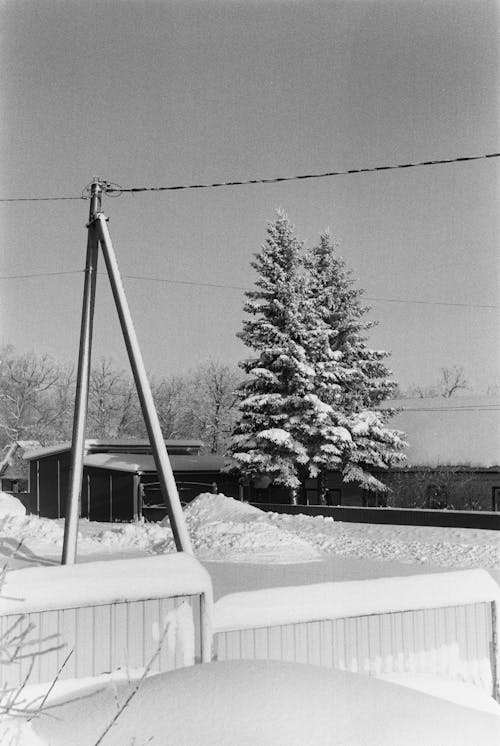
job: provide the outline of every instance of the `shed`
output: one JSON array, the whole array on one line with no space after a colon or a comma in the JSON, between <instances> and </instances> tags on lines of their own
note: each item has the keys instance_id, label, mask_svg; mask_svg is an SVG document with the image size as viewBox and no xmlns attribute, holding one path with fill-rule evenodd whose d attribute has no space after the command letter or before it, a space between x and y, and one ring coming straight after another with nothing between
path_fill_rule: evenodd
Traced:
<instances>
[{"instance_id":1,"label":"shed","mask_svg":"<svg viewBox=\"0 0 500 746\"><path fill-rule=\"evenodd\" d=\"M150 519L161 519L166 513L166 507L162 500L154 458L149 441L113 441L87 440L85 446L81 508L81 516L97 521L127 521L143 517ZM71 443L65 443L58 446L38 449L27 454L30 479L29 484L31 511L44 517L61 518L65 516L71 458ZM201 492L219 489L223 457L199 453L203 445L200 441L167 440L166 445L181 501L187 502ZM224 491L228 494L238 494L237 481L232 483L224 482Z\"/></svg>"}]
</instances>

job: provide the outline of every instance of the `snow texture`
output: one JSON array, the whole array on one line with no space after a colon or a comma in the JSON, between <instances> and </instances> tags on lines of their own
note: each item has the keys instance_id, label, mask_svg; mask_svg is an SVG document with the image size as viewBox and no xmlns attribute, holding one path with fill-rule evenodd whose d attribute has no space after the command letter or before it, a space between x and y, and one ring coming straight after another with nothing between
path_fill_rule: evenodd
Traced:
<instances>
[{"instance_id":1,"label":"snow texture","mask_svg":"<svg viewBox=\"0 0 500 746\"><path fill-rule=\"evenodd\" d=\"M153 623L153 639L159 642L162 636L163 630L166 630L166 641L168 650L173 653L177 653L181 658L181 665L185 666L194 665L195 661L195 631L191 606L185 602L178 607L169 612L163 621L163 628L161 631L156 623ZM133 562L136 560L128 560L128 562Z\"/></svg>"},{"instance_id":2,"label":"snow texture","mask_svg":"<svg viewBox=\"0 0 500 746\"><path fill-rule=\"evenodd\" d=\"M16 515L24 516L26 513L26 509L19 499L5 492L0 492L0 519L5 516Z\"/></svg>"},{"instance_id":3,"label":"snow texture","mask_svg":"<svg viewBox=\"0 0 500 746\"><path fill-rule=\"evenodd\" d=\"M122 746L133 743L174 744L178 746L286 746L359 746L419 746L426 743L435 746L497 746L500 734L500 718L493 714L453 704L406 687L345 672L298 664L270 661L233 661L205 664L147 678L104 739L107 746ZM117 705L126 698L130 685L115 682L103 687L101 682L82 698L51 707L46 715L34 721L34 729L48 746L85 746L95 743L115 713Z\"/></svg>"},{"instance_id":4,"label":"snow texture","mask_svg":"<svg viewBox=\"0 0 500 746\"><path fill-rule=\"evenodd\" d=\"M196 556L205 561L217 561L263 563L300 563L335 558L363 560L438 568L484 568L498 572L500 568L500 532L489 530L340 522L328 517L268 513L223 495L204 493L186 507L184 513ZM176 550L168 520L163 524L138 522L127 524L97 523L79 520L78 560L89 558L171 553ZM51 558L59 562L63 539L63 521L29 516L4 516L0 523L0 533L4 541L4 555L9 556L9 549L22 540L22 546L11 563L18 566L37 563L37 558Z\"/></svg>"},{"instance_id":5,"label":"snow texture","mask_svg":"<svg viewBox=\"0 0 500 746\"><path fill-rule=\"evenodd\" d=\"M43 610L51 610L138 600L205 593L210 604L212 589L210 576L195 558L182 552L169 555L125 560L116 560L50 567L38 567L12 571L7 574L0 599L0 615L26 613Z\"/></svg>"},{"instance_id":6,"label":"snow texture","mask_svg":"<svg viewBox=\"0 0 500 746\"><path fill-rule=\"evenodd\" d=\"M217 601L214 608L214 632L272 626L326 619L343 618L420 609L425 609L492 601L500 601L500 588L487 572L479 569L448 573L362 580L265 589L227 595Z\"/></svg>"}]
</instances>

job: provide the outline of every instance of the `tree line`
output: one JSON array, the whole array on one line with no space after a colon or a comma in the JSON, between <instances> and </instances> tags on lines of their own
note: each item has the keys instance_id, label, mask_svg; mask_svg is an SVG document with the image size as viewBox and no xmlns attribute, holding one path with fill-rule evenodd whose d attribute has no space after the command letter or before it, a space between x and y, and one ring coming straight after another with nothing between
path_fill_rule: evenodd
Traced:
<instances>
[{"instance_id":1,"label":"tree line","mask_svg":"<svg viewBox=\"0 0 500 746\"><path fill-rule=\"evenodd\" d=\"M48 355L31 352L18 353L11 344L0 349L0 449L16 440L38 440L43 446L71 439L75 389L75 371L72 365L58 362ZM186 374L163 377L150 376L151 387L164 438L202 439L206 451L220 455L226 451L236 414L237 389L242 377L236 367L210 359ZM93 365L90 376L87 427L87 438L141 438L147 436L133 380L125 371L116 367L111 360L102 358Z\"/></svg>"}]
</instances>

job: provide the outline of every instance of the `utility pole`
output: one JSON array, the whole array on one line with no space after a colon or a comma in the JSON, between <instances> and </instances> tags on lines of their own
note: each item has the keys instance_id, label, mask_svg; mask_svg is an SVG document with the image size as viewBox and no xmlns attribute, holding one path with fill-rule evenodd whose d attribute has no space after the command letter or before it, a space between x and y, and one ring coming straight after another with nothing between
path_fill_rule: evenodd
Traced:
<instances>
[{"instance_id":1,"label":"utility pole","mask_svg":"<svg viewBox=\"0 0 500 746\"><path fill-rule=\"evenodd\" d=\"M66 507L62 561L63 565L76 563L78 524L80 511L86 426L91 358L92 338L98 254L98 238L95 223L96 216L101 207L102 188L99 179L94 178L90 190L90 199L87 248L79 349L75 402L72 435L72 446L69 482L69 492Z\"/></svg>"},{"instance_id":2,"label":"utility pole","mask_svg":"<svg viewBox=\"0 0 500 746\"><path fill-rule=\"evenodd\" d=\"M106 182L94 178L90 188L90 205L88 229L88 241L78 367L76 396L73 429L71 475L66 515L62 564L70 564L76 561L77 534L82 484L86 417L87 413L92 339L92 332L98 245L101 247L136 387L158 474L162 495L167 508L177 550L192 554L192 548L179 497L136 334L107 225L107 218L100 211L102 193L106 191Z\"/></svg>"}]
</instances>

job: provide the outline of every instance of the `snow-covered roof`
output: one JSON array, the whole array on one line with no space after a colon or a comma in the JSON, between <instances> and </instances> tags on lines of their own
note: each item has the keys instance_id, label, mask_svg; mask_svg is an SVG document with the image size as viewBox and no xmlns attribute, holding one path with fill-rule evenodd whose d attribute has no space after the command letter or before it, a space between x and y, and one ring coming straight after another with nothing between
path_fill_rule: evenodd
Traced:
<instances>
[{"instance_id":1,"label":"snow-covered roof","mask_svg":"<svg viewBox=\"0 0 500 746\"><path fill-rule=\"evenodd\" d=\"M402 409L390 422L390 426L405 432L409 446L406 450L407 466L436 466L440 465L463 466L471 466L477 468L491 468L500 466L500 399L496 397L463 397L439 398L428 398L402 399L386 402L385 406Z\"/></svg>"},{"instance_id":2,"label":"snow-covered roof","mask_svg":"<svg viewBox=\"0 0 500 746\"><path fill-rule=\"evenodd\" d=\"M109 453L94 453L84 457L84 466L134 473L156 473L157 469L153 456L147 454L121 453L117 454ZM169 456L171 466L174 473L191 472L219 472L224 462L224 458L213 455L174 455Z\"/></svg>"},{"instance_id":3,"label":"snow-covered roof","mask_svg":"<svg viewBox=\"0 0 500 746\"><path fill-rule=\"evenodd\" d=\"M87 453L97 453L101 452L120 453L151 453L151 446L149 440L139 439L87 439L85 442L85 449ZM24 456L25 459L30 460L66 452L71 450L71 442L67 441L52 446L42 447L27 451ZM166 449L172 452L187 451L198 452L203 445L202 441L196 440L189 440L171 439L165 441Z\"/></svg>"}]
</instances>

